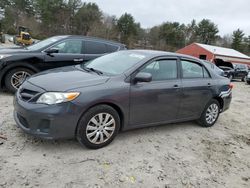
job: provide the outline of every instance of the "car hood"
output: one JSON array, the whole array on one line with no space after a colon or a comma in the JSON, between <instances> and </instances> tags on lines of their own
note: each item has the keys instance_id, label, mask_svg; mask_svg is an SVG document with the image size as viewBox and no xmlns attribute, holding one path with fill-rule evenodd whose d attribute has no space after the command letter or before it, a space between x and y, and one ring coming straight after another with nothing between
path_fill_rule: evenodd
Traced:
<instances>
[{"instance_id":1,"label":"car hood","mask_svg":"<svg viewBox=\"0 0 250 188\"><path fill-rule=\"evenodd\" d=\"M93 73L86 72L79 67L81 66L69 66L67 67L53 69L39 73L29 78L27 81L28 82L47 91L66 91L75 89L85 87L102 84L108 81L109 77L101 75L97 75L97 74L93 72Z\"/></svg>"},{"instance_id":2,"label":"car hood","mask_svg":"<svg viewBox=\"0 0 250 188\"><path fill-rule=\"evenodd\" d=\"M26 49L22 47L14 47L12 48L0 48L0 54L15 54L26 53L30 53L31 51Z\"/></svg>"}]
</instances>

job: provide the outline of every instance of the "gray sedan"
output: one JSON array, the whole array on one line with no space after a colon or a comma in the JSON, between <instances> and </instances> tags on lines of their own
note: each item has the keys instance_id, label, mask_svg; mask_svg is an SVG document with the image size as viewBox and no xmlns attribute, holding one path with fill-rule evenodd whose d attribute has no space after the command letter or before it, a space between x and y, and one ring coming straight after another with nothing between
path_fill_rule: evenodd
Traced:
<instances>
[{"instance_id":1,"label":"gray sedan","mask_svg":"<svg viewBox=\"0 0 250 188\"><path fill-rule=\"evenodd\" d=\"M195 120L202 126L209 127L215 124L218 118L220 113L228 109L231 101L231 94L232 86L227 78L224 78L218 75L201 61L192 57L177 54L158 51L136 50L128 50L114 53L101 57L84 64L55 69L37 74L29 78L19 89L14 100L14 117L18 126L26 132L35 136L48 139L71 138L76 138L82 144L90 148L96 149L108 145L115 137L119 131L176 122Z\"/></svg>"}]
</instances>

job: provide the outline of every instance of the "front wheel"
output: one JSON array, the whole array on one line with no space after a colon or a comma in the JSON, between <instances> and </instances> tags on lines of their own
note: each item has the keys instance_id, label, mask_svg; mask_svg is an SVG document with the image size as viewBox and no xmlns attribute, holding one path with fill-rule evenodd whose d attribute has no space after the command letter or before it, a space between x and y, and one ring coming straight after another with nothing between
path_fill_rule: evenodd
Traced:
<instances>
[{"instance_id":1,"label":"front wheel","mask_svg":"<svg viewBox=\"0 0 250 188\"><path fill-rule=\"evenodd\" d=\"M85 113L80 120L78 124L77 130L76 137L80 144L84 145L89 148L94 149L102 148L103 147L109 144L110 144L117 134L120 128L120 118L116 110L111 107L107 105L99 105L92 108Z\"/></svg>"},{"instance_id":2,"label":"front wheel","mask_svg":"<svg viewBox=\"0 0 250 188\"><path fill-rule=\"evenodd\" d=\"M230 82L231 80L232 82L233 76L231 73L228 78L229 78Z\"/></svg>"},{"instance_id":3,"label":"front wheel","mask_svg":"<svg viewBox=\"0 0 250 188\"><path fill-rule=\"evenodd\" d=\"M25 80L33 74L35 73L31 70L26 68L16 68L11 70L6 74L5 79L5 86L9 92L15 93L17 90Z\"/></svg>"},{"instance_id":4,"label":"front wheel","mask_svg":"<svg viewBox=\"0 0 250 188\"><path fill-rule=\"evenodd\" d=\"M242 77L241 81L244 82L246 82L246 76Z\"/></svg>"},{"instance_id":5,"label":"front wheel","mask_svg":"<svg viewBox=\"0 0 250 188\"><path fill-rule=\"evenodd\" d=\"M206 106L199 120L198 121L201 126L205 127L209 127L213 126L216 122L219 116L220 112L220 105L218 101L214 99L212 99Z\"/></svg>"}]
</instances>

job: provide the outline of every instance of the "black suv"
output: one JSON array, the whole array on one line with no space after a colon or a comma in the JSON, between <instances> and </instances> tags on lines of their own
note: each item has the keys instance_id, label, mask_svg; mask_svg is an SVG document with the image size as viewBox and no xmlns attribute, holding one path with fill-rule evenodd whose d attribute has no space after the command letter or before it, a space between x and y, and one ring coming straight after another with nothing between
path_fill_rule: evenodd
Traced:
<instances>
[{"instance_id":1,"label":"black suv","mask_svg":"<svg viewBox=\"0 0 250 188\"><path fill-rule=\"evenodd\" d=\"M0 89L5 88L11 92L15 92L24 81L28 77L35 73L45 70L65 66L79 64L96 58L108 53L126 49L125 45L118 43L106 40L91 37L77 36L68 35L66 36L55 36L39 42L28 47L18 48L0 49Z\"/></svg>"},{"instance_id":2,"label":"black suv","mask_svg":"<svg viewBox=\"0 0 250 188\"><path fill-rule=\"evenodd\" d=\"M245 79L248 73L248 66L244 64L233 64L232 67L224 66L219 66L220 69L224 70L225 76L226 78L227 76L230 80L235 79L241 79L241 81L245 81Z\"/></svg>"}]
</instances>

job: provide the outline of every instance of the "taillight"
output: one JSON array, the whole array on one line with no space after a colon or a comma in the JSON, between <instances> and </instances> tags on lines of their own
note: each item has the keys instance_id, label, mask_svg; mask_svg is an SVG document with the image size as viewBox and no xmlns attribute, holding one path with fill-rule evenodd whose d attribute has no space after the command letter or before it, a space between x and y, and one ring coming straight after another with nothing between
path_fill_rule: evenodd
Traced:
<instances>
[{"instance_id":1,"label":"taillight","mask_svg":"<svg viewBox=\"0 0 250 188\"><path fill-rule=\"evenodd\" d=\"M234 86L231 82L229 85L230 90L231 88L232 90Z\"/></svg>"}]
</instances>

